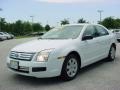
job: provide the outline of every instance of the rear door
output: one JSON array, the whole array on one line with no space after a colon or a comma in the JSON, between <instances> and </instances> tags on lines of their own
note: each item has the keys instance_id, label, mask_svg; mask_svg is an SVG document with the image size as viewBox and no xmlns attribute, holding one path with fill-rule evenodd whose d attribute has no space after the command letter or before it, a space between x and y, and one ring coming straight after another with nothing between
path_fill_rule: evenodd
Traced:
<instances>
[{"instance_id":1,"label":"rear door","mask_svg":"<svg viewBox=\"0 0 120 90\"><path fill-rule=\"evenodd\" d=\"M105 58L106 57L107 57L108 52L109 52L111 40L110 36L108 32L104 27L97 25L95 27L97 31L99 34L98 41L97 41L99 45L99 51L98 49L99 53L99 57Z\"/></svg>"}]
</instances>

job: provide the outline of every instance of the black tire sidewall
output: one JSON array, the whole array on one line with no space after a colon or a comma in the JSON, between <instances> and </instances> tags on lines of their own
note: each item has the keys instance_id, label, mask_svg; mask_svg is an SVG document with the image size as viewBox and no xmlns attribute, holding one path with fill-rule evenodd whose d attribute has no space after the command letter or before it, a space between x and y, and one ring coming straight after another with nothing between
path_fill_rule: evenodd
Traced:
<instances>
[{"instance_id":1,"label":"black tire sidewall","mask_svg":"<svg viewBox=\"0 0 120 90\"><path fill-rule=\"evenodd\" d=\"M77 56L73 55L75 54L71 54L67 56L64 62L62 70L61 77L62 79L68 81L73 79L77 76L79 69L79 62ZM67 65L68 61L72 58L75 58L76 62L77 60L78 65L77 74L76 72L75 76L71 77L69 77L66 70Z\"/></svg>"},{"instance_id":2,"label":"black tire sidewall","mask_svg":"<svg viewBox=\"0 0 120 90\"><path fill-rule=\"evenodd\" d=\"M113 47L115 50L116 51L115 47L113 46L112 45L109 51L108 60L110 61L114 61L115 60L115 56L114 59L111 57L111 51Z\"/></svg>"}]
</instances>

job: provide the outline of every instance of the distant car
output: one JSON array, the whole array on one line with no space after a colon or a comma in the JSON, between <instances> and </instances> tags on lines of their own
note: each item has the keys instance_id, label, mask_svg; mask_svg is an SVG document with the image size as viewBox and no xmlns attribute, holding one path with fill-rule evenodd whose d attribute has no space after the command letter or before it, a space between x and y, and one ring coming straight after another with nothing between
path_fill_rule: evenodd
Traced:
<instances>
[{"instance_id":1,"label":"distant car","mask_svg":"<svg viewBox=\"0 0 120 90\"><path fill-rule=\"evenodd\" d=\"M8 34L12 37L11 38L12 40L15 36L12 34Z\"/></svg>"},{"instance_id":2,"label":"distant car","mask_svg":"<svg viewBox=\"0 0 120 90\"><path fill-rule=\"evenodd\" d=\"M67 25L52 29L42 36L41 39L37 39L17 46L12 49L7 58L7 65L10 70L15 73L28 76L39 77L37 78L52 77L61 76L63 80L64 79L67 80L71 80L75 78L78 73L79 69L80 69L86 66L101 60L105 58L109 58L106 60L114 61L116 53L116 40L115 35L106 28L104 26L96 24L76 24L74 25Z\"/></svg>"},{"instance_id":3,"label":"distant car","mask_svg":"<svg viewBox=\"0 0 120 90\"><path fill-rule=\"evenodd\" d=\"M6 39L7 41L8 37L4 32L0 32L1 38L2 39L3 37L5 41Z\"/></svg>"},{"instance_id":4,"label":"distant car","mask_svg":"<svg viewBox=\"0 0 120 90\"><path fill-rule=\"evenodd\" d=\"M120 42L120 29L112 29L112 31L116 36L118 42Z\"/></svg>"},{"instance_id":5,"label":"distant car","mask_svg":"<svg viewBox=\"0 0 120 90\"><path fill-rule=\"evenodd\" d=\"M3 35L6 40L9 39L13 39L14 37L14 35L12 34L10 34L6 32L0 32L0 36L1 34L3 38Z\"/></svg>"},{"instance_id":6,"label":"distant car","mask_svg":"<svg viewBox=\"0 0 120 90\"><path fill-rule=\"evenodd\" d=\"M38 35L41 36L45 34L47 32L39 32Z\"/></svg>"},{"instance_id":7,"label":"distant car","mask_svg":"<svg viewBox=\"0 0 120 90\"><path fill-rule=\"evenodd\" d=\"M4 35L0 33L0 41L2 41L7 39L5 35L4 37Z\"/></svg>"},{"instance_id":8,"label":"distant car","mask_svg":"<svg viewBox=\"0 0 120 90\"><path fill-rule=\"evenodd\" d=\"M5 32L2 32L6 35L7 39L12 39L12 37L9 33Z\"/></svg>"}]
</instances>

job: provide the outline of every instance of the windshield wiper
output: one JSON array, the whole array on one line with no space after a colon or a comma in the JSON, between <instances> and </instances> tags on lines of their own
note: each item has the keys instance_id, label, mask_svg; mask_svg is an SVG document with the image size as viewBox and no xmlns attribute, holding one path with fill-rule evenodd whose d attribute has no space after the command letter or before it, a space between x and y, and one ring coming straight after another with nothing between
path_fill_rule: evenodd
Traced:
<instances>
[{"instance_id":1,"label":"windshield wiper","mask_svg":"<svg viewBox=\"0 0 120 90\"><path fill-rule=\"evenodd\" d=\"M45 38L39 37L38 40L41 39L59 39L57 38Z\"/></svg>"},{"instance_id":2,"label":"windshield wiper","mask_svg":"<svg viewBox=\"0 0 120 90\"><path fill-rule=\"evenodd\" d=\"M40 37L37 39L49 39L53 40L58 39L73 39L71 38L44 38Z\"/></svg>"},{"instance_id":3,"label":"windshield wiper","mask_svg":"<svg viewBox=\"0 0 120 90\"><path fill-rule=\"evenodd\" d=\"M39 37L38 40L40 39L44 39L41 37Z\"/></svg>"}]
</instances>

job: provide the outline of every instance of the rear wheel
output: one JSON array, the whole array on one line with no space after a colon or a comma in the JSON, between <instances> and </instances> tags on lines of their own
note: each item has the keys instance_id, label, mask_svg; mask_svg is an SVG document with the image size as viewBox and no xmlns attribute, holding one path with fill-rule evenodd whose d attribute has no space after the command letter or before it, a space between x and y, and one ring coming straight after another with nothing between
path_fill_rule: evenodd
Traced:
<instances>
[{"instance_id":1,"label":"rear wheel","mask_svg":"<svg viewBox=\"0 0 120 90\"><path fill-rule=\"evenodd\" d=\"M120 42L120 39L117 39L118 42Z\"/></svg>"},{"instance_id":2,"label":"rear wheel","mask_svg":"<svg viewBox=\"0 0 120 90\"><path fill-rule=\"evenodd\" d=\"M73 54L71 54L67 56L63 65L62 72L61 76L63 80L68 80L66 81L74 79L76 76L78 72L79 65L78 58Z\"/></svg>"},{"instance_id":3,"label":"rear wheel","mask_svg":"<svg viewBox=\"0 0 120 90\"><path fill-rule=\"evenodd\" d=\"M111 46L108 57L109 62L110 61L114 61L115 60L116 48L113 46Z\"/></svg>"}]
</instances>

